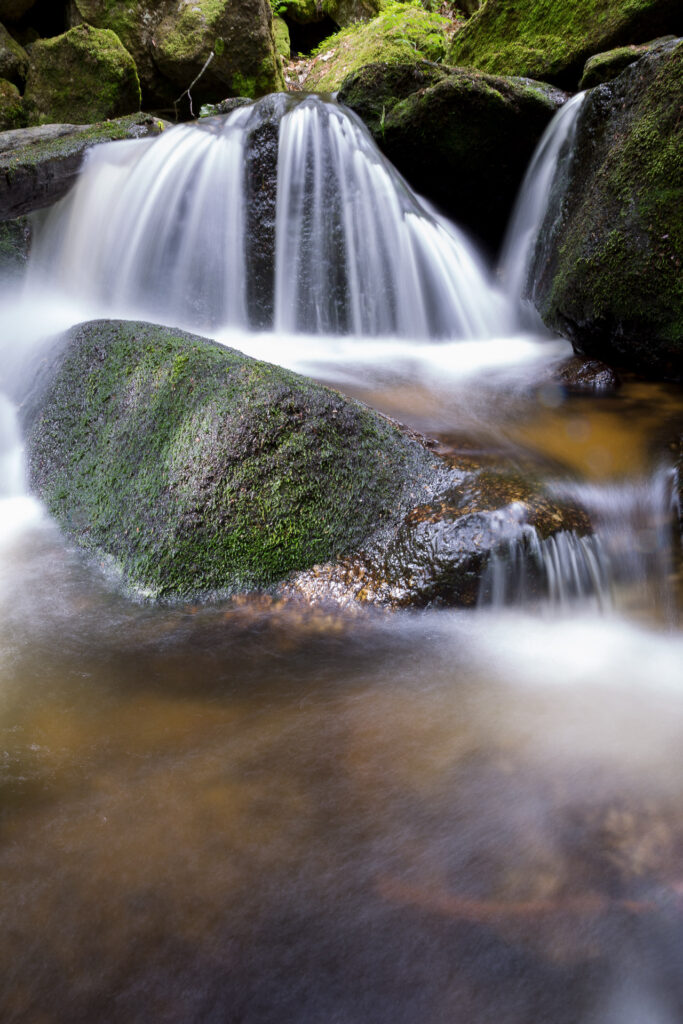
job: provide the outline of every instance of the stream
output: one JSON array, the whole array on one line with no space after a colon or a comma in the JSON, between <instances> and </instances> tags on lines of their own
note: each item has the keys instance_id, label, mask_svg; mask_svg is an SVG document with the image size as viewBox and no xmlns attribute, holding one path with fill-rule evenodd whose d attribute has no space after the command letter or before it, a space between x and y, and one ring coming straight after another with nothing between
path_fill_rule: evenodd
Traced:
<instances>
[{"instance_id":1,"label":"stream","mask_svg":"<svg viewBox=\"0 0 683 1024\"><path fill-rule=\"evenodd\" d=\"M674 444L683 423L683 398L675 385L626 378L616 393L568 394L553 373L572 354L569 342L547 336L531 312L487 277L470 243L415 198L380 157L358 158L370 141L327 107L299 104L282 134L278 187L303 209L296 222L279 209L279 247L299 254L287 267L277 258L271 331L249 325L249 282L205 277L214 240L199 230L201 190L213 173L236 174L251 108L236 110L220 154L216 128L180 128L161 141L168 181L154 170L149 142L115 143L94 151L75 193L40 218L28 278L1 295L0 504L0 1018L3 1023L149 1022L247 1024L676 1024L683 1020L683 635L680 630L681 552L675 501ZM327 383L435 439L443 453L503 462L586 507L595 531L580 550L565 537L540 549L530 541L491 560L477 608L393 612L297 606L257 593L221 605L156 607L126 599L106 565L93 564L67 543L38 501L27 494L14 406L18 389L62 329L93 316L144 316L189 328ZM322 193L336 172L334 160L316 178L306 162L321 147L377 193L359 210L345 197L345 261L331 284L305 263L328 266L331 255L306 243L315 204L295 187L310 176L318 218L337 216ZM173 168L187 168L193 137L210 162L192 167L195 206L188 208ZM171 231L169 208L190 231L152 258L149 240ZM131 203L134 165L161 200L160 208ZM526 250L509 243L507 287L521 288ZM233 195L223 200L232 240L248 243ZM546 200L518 213L519 232L534 236ZM530 561L548 577L544 600L524 585ZM365 229L387 259L374 267L362 248ZM547 167L525 187L535 199L554 177ZM131 225L112 215L113 203L127 191ZM563 140L544 144L554 162L572 130L565 115ZM293 307L283 298L312 282ZM405 291L416 278L424 284L417 299ZM143 250L130 250L131 231L143 238ZM199 249L196 279L184 271ZM359 298L356 280L375 282ZM221 238L222 261L234 260Z\"/></svg>"}]
</instances>

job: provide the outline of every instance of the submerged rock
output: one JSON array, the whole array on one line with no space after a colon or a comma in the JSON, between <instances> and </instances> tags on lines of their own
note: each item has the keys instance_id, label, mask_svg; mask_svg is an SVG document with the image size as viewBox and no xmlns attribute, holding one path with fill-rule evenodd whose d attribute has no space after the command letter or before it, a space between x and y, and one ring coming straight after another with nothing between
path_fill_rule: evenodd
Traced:
<instances>
[{"instance_id":1,"label":"submerged rock","mask_svg":"<svg viewBox=\"0 0 683 1024\"><path fill-rule=\"evenodd\" d=\"M225 0L202 0L179 4L173 0L131 0L127 3L112 3L107 0L73 0L72 18L100 28L114 30L133 57L138 68L145 105L170 106L201 75L192 89L196 112L202 103L216 101L227 95L259 96L283 87L282 71L273 36L271 8L267 0L243 0L239 3L230 3ZM210 64L201 72L213 52Z\"/></svg>"},{"instance_id":2,"label":"submerged rock","mask_svg":"<svg viewBox=\"0 0 683 1024\"><path fill-rule=\"evenodd\" d=\"M395 65L376 64L364 67L345 80L338 98L363 118L377 144L416 190L431 199L461 225L474 233L492 249L497 248L526 170L539 139L558 108L567 100L566 94L547 84L519 78L503 78L460 69L441 68L427 62Z\"/></svg>"},{"instance_id":3,"label":"submerged rock","mask_svg":"<svg viewBox=\"0 0 683 1024\"><path fill-rule=\"evenodd\" d=\"M148 324L102 321L76 327L65 336L55 364L23 404L30 484L65 530L79 545L114 565L134 592L165 599L217 596L281 584L280 593L340 603L362 602L390 606L473 603L480 575L490 553L528 522L545 534L576 525L574 519L528 484L479 467L463 466L438 458L418 440L372 410L314 382L196 336Z\"/></svg>"},{"instance_id":4,"label":"submerged rock","mask_svg":"<svg viewBox=\"0 0 683 1024\"><path fill-rule=\"evenodd\" d=\"M40 124L62 122L91 123L140 111L141 101L140 85L134 61L113 31L94 29L84 25L72 29L58 37L37 41L32 47L24 100L31 123Z\"/></svg>"},{"instance_id":5,"label":"submerged rock","mask_svg":"<svg viewBox=\"0 0 683 1024\"><path fill-rule=\"evenodd\" d=\"M92 125L61 124L40 126L5 132L0 138L0 221L11 219L50 205L63 196L76 181L86 150L94 145L110 141L144 137L160 134L166 123L144 113Z\"/></svg>"},{"instance_id":6,"label":"submerged rock","mask_svg":"<svg viewBox=\"0 0 683 1024\"><path fill-rule=\"evenodd\" d=\"M641 373L680 379L683 363L683 275L681 267L683 248L683 123L679 114L683 89L683 42L661 44L623 72L618 78L589 92L580 115L567 183L552 199L537 245L531 272L532 296L545 322L570 339L579 352Z\"/></svg>"},{"instance_id":7,"label":"submerged rock","mask_svg":"<svg viewBox=\"0 0 683 1024\"><path fill-rule=\"evenodd\" d=\"M449 62L455 65L473 67L495 74L522 75L551 82L571 90L576 87L584 64L589 57L621 45L645 42L666 33L682 34L683 30L683 8L678 0L523 0L488 0L481 9L454 38L448 56Z\"/></svg>"}]
</instances>

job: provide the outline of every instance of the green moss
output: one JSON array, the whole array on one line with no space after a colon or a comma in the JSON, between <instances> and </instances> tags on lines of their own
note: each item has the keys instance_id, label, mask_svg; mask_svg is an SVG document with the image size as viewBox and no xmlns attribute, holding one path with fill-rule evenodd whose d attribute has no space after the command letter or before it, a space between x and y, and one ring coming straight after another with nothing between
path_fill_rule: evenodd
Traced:
<instances>
[{"instance_id":1,"label":"green moss","mask_svg":"<svg viewBox=\"0 0 683 1024\"><path fill-rule=\"evenodd\" d=\"M141 102L140 86L134 61L113 31L96 29L81 25L58 37L37 42L32 46L30 67L26 86L25 101L32 123L91 123L139 110Z\"/></svg>"},{"instance_id":2,"label":"green moss","mask_svg":"<svg viewBox=\"0 0 683 1024\"><path fill-rule=\"evenodd\" d=\"M10 34L2 24L0 24L0 79L5 79L19 85L23 85L28 67L29 60L27 52Z\"/></svg>"},{"instance_id":3,"label":"green moss","mask_svg":"<svg viewBox=\"0 0 683 1024\"><path fill-rule=\"evenodd\" d=\"M0 79L0 131L10 130L25 127L27 123L26 111L21 96L17 87L4 79Z\"/></svg>"},{"instance_id":4,"label":"green moss","mask_svg":"<svg viewBox=\"0 0 683 1024\"><path fill-rule=\"evenodd\" d=\"M448 57L451 64L475 67L492 73L527 76L550 81L568 88L575 88L586 58L624 43L644 42L666 32L676 32L681 26L681 9L675 0L507 0L489 0L454 38Z\"/></svg>"},{"instance_id":5,"label":"green moss","mask_svg":"<svg viewBox=\"0 0 683 1024\"><path fill-rule=\"evenodd\" d=\"M565 207L552 280L540 299L542 312L551 323L567 330L584 350L660 374L680 377L683 351L683 205L680 200L683 193L683 123L679 114L683 89L683 43L661 54L649 54L608 86L589 94L582 117L574 175ZM609 110L604 109L607 96L612 102Z\"/></svg>"},{"instance_id":6,"label":"green moss","mask_svg":"<svg viewBox=\"0 0 683 1024\"><path fill-rule=\"evenodd\" d=\"M271 584L290 573L352 549L383 524L394 520L410 502L409 485L422 488L435 459L370 410L306 379L193 336L143 324L102 322L77 328L29 441L31 481L63 527L88 549L112 555L136 590L167 597L227 592Z\"/></svg>"},{"instance_id":7,"label":"green moss","mask_svg":"<svg viewBox=\"0 0 683 1024\"><path fill-rule=\"evenodd\" d=\"M380 15L368 23L352 25L335 35L315 51L316 60L305 81L306 90L330 93L339 89L344 79L362 66L375 63L394 64L416 63L422 61L440 62L445 57L447 20L439 15L428 13L417 3L397 3L390 0Z\"/></svg>"},{"instance_id":8,"label":"green moss","mask_svg":"<svg viewBox=\"0 0 683 1024\"><path fill-rule=\"evenodd\" d=\"M286 60L289 60L291 53L290 35L288 26L282 17L278 16L273 16L273 29L276 49L277 53Z\"/></svg>"}]
</instances>

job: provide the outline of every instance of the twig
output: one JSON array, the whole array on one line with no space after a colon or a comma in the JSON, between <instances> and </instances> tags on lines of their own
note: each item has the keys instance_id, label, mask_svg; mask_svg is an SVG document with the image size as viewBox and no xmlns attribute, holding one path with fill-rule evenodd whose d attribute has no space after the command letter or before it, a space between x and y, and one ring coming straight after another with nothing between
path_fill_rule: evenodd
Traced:
<instances>
[{"instance_id":1,"label":"twig","mask_svg":"<svg viewBox=\"0 0 683 1024\"><path fill-rule=\"evenodd\" d=\"M178 104L186 94L188 96L190 115L194 118L194 113L192 103L191 90L201 78L214 58L215 54L212 49L204 65L199 73L184 92L174 101L174 105L176 120L178 120Z\"/></svg>"}]
</instances>

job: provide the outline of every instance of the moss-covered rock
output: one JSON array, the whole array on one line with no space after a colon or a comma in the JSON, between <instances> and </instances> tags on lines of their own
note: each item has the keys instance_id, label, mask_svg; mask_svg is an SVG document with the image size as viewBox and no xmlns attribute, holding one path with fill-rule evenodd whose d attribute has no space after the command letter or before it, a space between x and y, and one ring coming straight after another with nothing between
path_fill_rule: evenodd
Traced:
<instances>
[{"instance_id":1,"label":"moss-covered rock","mask_svg":"<svg viewBox=\"0 0 683 1024\"><path fill-rule=\"evenodd\" d=\"M276 51L284 60L289 60L291 53L290 36L289 29L286 22L282 17L273 16L273 28Z\"/></svg>"},{"instance_id":2,"label":"moss-covered rock","mask_svg":"<svg viewBox=\"0 0 683 1024\"><path fill-rule=\"evenodd\" d=\"M551 203L532 266L533 298L546 322L572 340L578 351L645 373L680 378L683 367L683 180L683 121L680 114L683 95L683 42L665 44L645 55L613 81L588 92L580 117L566 191Z\"/></svg>"},{"instance_id":3,"label":"moss-covered rock","mask_svg":"<svg viewBox=\"0 0 683 1024\"><path fill-rule=\"evenodd\" d=\"M323 0L322 7L324 13L330 17L335 24L342 28L346 27L357 22L366 22L377 16L385 5L381 0Z\"/></svg>"},{"instance_id":4,"label":"moss-covered rock","mask_svg":"<svg viewBox=\"0 0 683 1024\"><path fill-rule=\"evenodd\" d=\"M0 78L0 131L6 131L25 127L27 123L26 113L21 95L18 89L13 83Z\"/></svg>"},{"instance_id":5,"label":"moss-covered rock","mask_svg":"<svg viewBox=\"0 0 683 1024\"><path fill-rule=\"evenodd\" d=\"M361 115L380 147L416 190L431 199L493 249L498 246L526 168L542 133L566 95L548 84L521 79L497 77L459 69L440 68L424 63L392 66L377 64L365 67L345 80L338 99Z\"/></svg>"},{"instance_id":6,"label":"moss-covered rock","mask_svg":"<svg viewBox=\"0 0 683 1024\"><path fill-rule=\"evenodd\" d=\"M661 43L673 40L676 37L666 37L645 44L620 47L591 57L585 64L582 77L579 84L580 90L585 90L614 79L627 67L634 63L647 52Z\"/></svg>"},{"instance_id":7,"label":"moss-covered rock","mask_svg":"<svg viewBox=\"0 0 683 1024\"><path fill-rule=\"evenodd\" d=\"M667 33L683 34L683 7L678 0L536 0L488 0L481 9L454 38L448 58L452 64L477 68L494 74L521 75L552 82L570 90L576 88L584 64L589 57L621 45L641 43Z\"/></svg>"},{"instance_id":8,"label":"moss-covered rock","mask_svg":"<svg viewBox=\"0 0 683 1024\"><path fill-rule=\"evenodd\" d=\"M415 64L422 61L441 62L445 56L448 21L440 15L428 12L417 3L399 3L389 0L380 15L366 24L356 24L344 29L322 45L318 50L302 85L307 91L330 92L338 90L345 78L365 65L379 62L390 65L401 64Z\"/></svg>"},{"instance_id":9,"label":"moss-covered rock","mask_svg":"<svg viewBox=\"0 0 683 1024\"><path fill-rule=\"evenodd\" d=\"M4 133L0 138L0 221L14 218L50 205L63 196L75 182L86 150L94 145L112 141L146 137L157 134L164 129L165 123L150 115L138 114L94 125L44 125Z\"/></svg>"},{"instance_id":10,"label":"moss-covered rock","mask_svg":"<svg viewBox=\"0 0 683 1024\"><path fill-rule=\"evenodd\" d=\"M38 124L65 122L84 124L121 116L139 110L141 103L140 86L134 61L114 32L81 25L60 36L36 42L31 49L31 61L26 85L25 100L31 123Z\"/></svg>"},{"instance_id":11,"label":"moss-covered rock","mask_svg":"<svg viewBox=\"0 0 683 1024\"><path fill-rule=\"evenodd\" d=\"M231 3L227 0L202 0L179 4L174 0L162 0L155 4L149 0L74 0L77 16L88 24L114 30L135 59L139 71L145 104L171 106L201 73L210 55L215 55L191 91L198 110L201 103L218 101L228 95L257 96L283 88L282 71L273 36L271 10L268 0L243 0L239 3Z\"/></svg>"},{"instance_id":12,"label":"moss-covered rock","mask_svg":"<svg viewBox=\"0 0 683 1024\"><path fill-rule=\"evenodd\" d=\"M13 38L4 26L0 22L0 79L5 79L17 85L23 85L27 73L29 60L27 52Z\"/></svg>"},{"instance_id":13,"label":"moss-covered rock","mask_svg":"<svg viewBox=\"0 0 683 1024\"><path fill-rule=\"evenodd\" d=\"M439 460L371 410L309 380L195 336L138 322L95 322L69 331L55 374L43 396L23 403L29 426L27 448L31 484L67 533L86 549L112 558L132 588L159 597L191 597L270 585L288 574L357 549L369 535L395 524L415 502L415 494L432 495Z\"/></svg>"}]
</instances>

